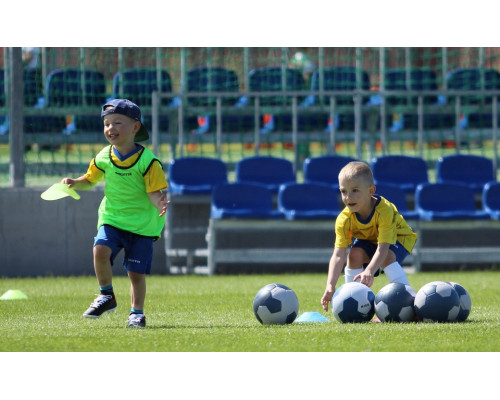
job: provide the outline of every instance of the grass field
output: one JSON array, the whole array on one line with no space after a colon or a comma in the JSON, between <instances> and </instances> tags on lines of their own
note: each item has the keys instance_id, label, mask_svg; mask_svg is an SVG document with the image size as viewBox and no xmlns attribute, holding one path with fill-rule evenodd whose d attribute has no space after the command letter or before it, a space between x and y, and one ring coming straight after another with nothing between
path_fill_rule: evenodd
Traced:
<instances>
[{"instance_id":1,"label":"grass field","mask_svg":"<svg viewBox=\"0 0 500 400\"><path fill-rule=\"evenodd\" d=\"M118 305L117 311L94 321L80 316L93 299L97 288L95 277L16 279L0 279L0 295L13 288L24 292L29 299L0 301L0 338L2 389L5 398L29 399L50 395L51 399L89 399L100 393L112 393L113 398L124 397L190 399L207 397L221 399L253 399L278 395L288 399L313 399L328 396L353 399L384 399L450 398L457 400L474 398L495 399L500 331L500 274L496 271L422 273L409 275L410 284L417 290L426 283L434 280L455 281L466 287L472 297L472 312L464 323L384 323L342 324L321 310L319 301L324 289L326 274L243 275L237 276L151 276L148 280L148 295L145 309L148 319L148 328L135 330L125 327L129 306L129 284L126 277L115 277L114 284ZM307 310L321 312L331 321L320 323L295 323L284 326L262 326L253 315L252 303L257 290L271 282L283 283L294 289L300 301L299 315ZM371 288L376 292L388 282L382 275Z\"/></svg>"},{"instance_id":2,"label":"grass field","mask_svg":"<svg viewBox=\"0 0 500 400\"><path fill-rule=\"evenodd\" d=\"M330 313L323 313L319 301L324 289L326 275L316 274L256 275L234 276L151 276L148 280L148 293L145 309L148 320L148 328L141 330L126 329L126 321L129 309L129 285L127 277L116 277L114 283L118 304L117 311L93 321L80 316L93 299L98 287L94 277L43 278L31 279L0 279L0 294L12 289L21 290L28 296L28 300L12 300L0 301L0 351L9 352L309 352L500 352L500 274L496 271L476 271L471 272L447 272L414 274L409 276L410 283L417 290L426 283L435 280L454 281L463 285L470 293L472 300L472 310L467 322L448 324L437 323L381 324L339 324ZM296 323L286 326L262 326L253 315L252 302L257 291L264 285L273 282L283 283L295 290L300 302L299 315L307 310L321 312L331 320L325 323ZM375 282L373 289L375 293L388 282L382 275Z\"/></svg>"}]
</instances>

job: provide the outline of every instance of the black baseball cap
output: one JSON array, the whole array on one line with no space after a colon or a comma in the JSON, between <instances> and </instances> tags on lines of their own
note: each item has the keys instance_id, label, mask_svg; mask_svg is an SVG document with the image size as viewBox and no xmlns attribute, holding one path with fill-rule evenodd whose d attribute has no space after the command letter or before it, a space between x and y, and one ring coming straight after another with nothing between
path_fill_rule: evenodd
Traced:
<instances>
[{"instance_id":1,"label":"black baseball cap","mask_svg":"<svg viewBox=\"0 0 500 400\"><path fill-rule=\"evenodd\" d=\"M101 114L101 118L105 118L103 117L110 114L119 114L124 115L140 122L142 126L136 134L135 139L137 141L144 141L149 139L149 134L147 130L142 123L142 117L140 109L136 104L131 101L127 99L113 99L105 104L102 108ZM113 107L106 110L107 107Z\"/></svg>"}]
</instances>

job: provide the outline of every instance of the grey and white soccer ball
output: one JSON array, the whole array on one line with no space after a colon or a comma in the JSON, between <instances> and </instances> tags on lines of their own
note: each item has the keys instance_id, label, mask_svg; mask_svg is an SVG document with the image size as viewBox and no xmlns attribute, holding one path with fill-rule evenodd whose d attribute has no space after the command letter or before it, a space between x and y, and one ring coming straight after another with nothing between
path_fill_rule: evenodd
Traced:
<instances>
[{"instance_id":1,"label":"grey and white soccer ball","mask_svg":"<svg viewBox=\"0 0 500 400\"><path fill-rule=\"evenodd\" d=\"M258 321L263 324L278 324L282 325L287 324L291 324L297 317L299 310L299 301L294 291L290 288L282 284L273 283L265 286L259 290L254 299L253 304L254 313Z\"/></svg>"},{"instance_id":2,"label":"grey and white soccer ball","mask_svg":"<svg viewBox=\"0 0 500 400\"><path fill-rule=\"evenodd\" d=\"M415 297L414 307L419 320L426 322L452 322L456 321L460 310L460 302L459 297L455 289L448 283L440 281L435 281L426 284L420 288Z\"/></svg>"},{"instance_id":3,"label":"grey and white soccer ball","mask_svg":"<svg viewBox=\"0 0 500 400\"><path fill-rule=\"evenodd\" d=\"M411 286L394 282L385 286L376 294L374 303L376 316L383 322L407 322L414 321L416 317L414 306L414 301L416 294L415 290Z\"/></svg>"},{"instance_id":4,"label":"grey and white soccer ball","mask_svg":"<svg viewBox=\"0 0 500 400\"><path fill-rule=\"evenodd\" d=\"M468 317L470 313L471 309L471 298L469 294L465 288L461 285L455 282L445 282L452 286L458 294L460 303L460 310L457 317L457 322L461 322L465 321Z\"/></svg>"},{"instance_id":5,"label":"grey and white soccer ball","mask_svg":"<svg viewBox=\"0 0 500 400\"><path fill-rule=\"evenodd\" d=\"M343 323L366 322L371 320L375 312L374 303L375 295L371 289L367 286L358 282L350 282L342 285L336 290L332 298L331 304L332 308L332 312L337 320Z\"/></svg>"}]
</instances>

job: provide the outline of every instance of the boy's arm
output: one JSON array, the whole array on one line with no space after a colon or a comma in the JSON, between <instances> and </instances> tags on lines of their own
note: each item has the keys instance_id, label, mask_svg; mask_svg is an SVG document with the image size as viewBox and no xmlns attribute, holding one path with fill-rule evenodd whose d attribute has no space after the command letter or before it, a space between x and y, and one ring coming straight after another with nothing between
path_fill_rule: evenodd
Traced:
<instances>
[{"instance_id":1,"label":"boy's arm","mask_svg":"<svg viewBox=\"0 0 500 400\"><path fill-rule=\"evenodd\" d=\"M379 243L374 255L370 262L364 271L354 277L354 281L360 278L360 283L364 284L370 288L374 281L374 275L377 270L382 266L384 261L387 257L389 251L390 243Z\"/></svg>"},{"instance_id":2,"label":"boy's arm","mask_svg":"<svg viewBox=\"0 0 500 400\"><path fill-rule=\"evenodd\" d=\"M66 177L61 180L61 183L69 185L67 186L71 188L72 188L79 191L84 191L92 189L96 184L98 182L94 183L93 183L88 180L87 180L85 175L84 175L74 179Z\"/></svg>"},{"instance_id":3,"label":"boy's arm","mask_svg":"<svg viewBox=\"0 0 500 400\"><path fill-rule=\"evenodd\" d=\"M157 191L149 193L148 192L148 196L152 204L158 209L160 218L163 214L164 216L167 210L167 205L171 202L166 200L166 194L161 192L162 191Z\"/></svg>"},{"instance_id":4,"label":"boy's arm","mask_svg":"<svg viewBox=\"0 0 500 400\"><path fill-rule=\"evenodd\" d=\"M346 258L347 248L341 248L335 247L329 263L329 269L326 287L325 291L321 299L321 303L325 311L328 311L328 305L332 298L335 291L335 288L344 265Z\"/></svg>"},{"instance_id":5,"label":"boy's arm","mask_svg":"<svg viewBox=\"0 0 500 400\"><path fill-rule=\"evenodd\" d=\"M67 177L62 179L60 183L67 184L71 188L81 191L91 190L96 184L104 178L104 172L96 166L94 158L90 163L86 174L74 179Z\"/></svg>"}]
</instances>

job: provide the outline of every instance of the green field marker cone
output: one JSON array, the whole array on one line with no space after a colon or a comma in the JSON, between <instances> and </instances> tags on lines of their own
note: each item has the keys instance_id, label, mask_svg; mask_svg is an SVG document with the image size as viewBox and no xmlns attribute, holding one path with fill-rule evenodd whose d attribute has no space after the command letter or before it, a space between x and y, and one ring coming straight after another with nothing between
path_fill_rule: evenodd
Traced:
<instances>
[{"instance_id":1,"label":"green field marker cone","mask_svg":"<svg viewBox=\"0 0 500 400\"><path fill-rule=\"evenodd\" d=\"M11 289L4 293L0 298L0 300L23 300L28 299L28 296L21 291L19 290L13 290Z\"/></svg>"},{"instance_id":2,"label":"green field marker cone","mask_svg":"<svg viewBox=\"0 0 500 400\"><path fill-rule=\"evenodd\" d=\"M298 317L295 321L296 322L329 322L330 320L321 314L317 312L304 312L303 314Z\"/></svg>"}]
</instances>

